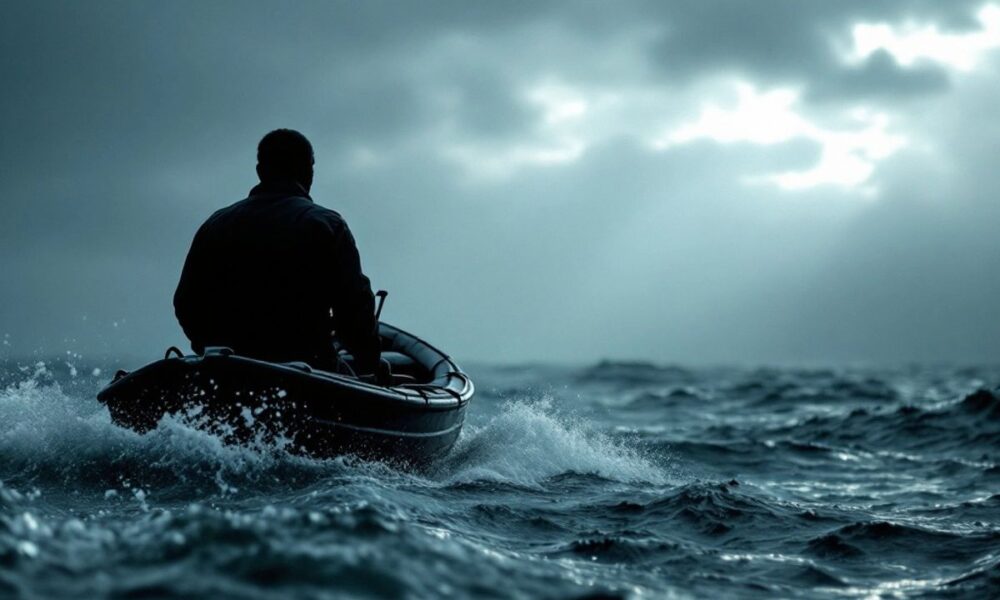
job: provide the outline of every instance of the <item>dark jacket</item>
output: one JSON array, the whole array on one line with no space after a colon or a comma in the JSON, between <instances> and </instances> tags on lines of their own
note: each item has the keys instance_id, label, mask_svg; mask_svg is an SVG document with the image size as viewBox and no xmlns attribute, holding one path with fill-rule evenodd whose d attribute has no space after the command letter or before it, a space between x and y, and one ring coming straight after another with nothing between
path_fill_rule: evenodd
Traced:
<instances>
[{"instance_id":1,"label":"dark jacket","mask_svg":"<svg viewBox=\"0 0 1000 600\"><path fill-rule=\"evenodd\" d=\"M374 315L374 299L368 278L362 272L355 241L344 219L336 212L314 204L304 189L296 183L272 184L254 186L248 198L216 212L198 229L186 260L174 298L175 313L195 352L203 352L206 346L228 346L240 354L271 361L304 361L320 368L330 368L335 363L332 334L355 356L357 372L372 373L378 360L379 346Z\"/></svg>"}]
</instances>

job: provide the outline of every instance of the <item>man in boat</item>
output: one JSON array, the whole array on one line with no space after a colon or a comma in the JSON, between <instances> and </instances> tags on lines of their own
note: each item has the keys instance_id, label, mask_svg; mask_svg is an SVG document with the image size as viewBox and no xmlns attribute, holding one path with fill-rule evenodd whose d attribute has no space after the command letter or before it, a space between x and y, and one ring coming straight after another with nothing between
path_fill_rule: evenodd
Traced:
<instances>
[{"instance_id":1,"label":"man in boat","mask_svg":"<svg viewBox=\"0 0 1000 600\"><path fill-rule=\"evenodd\" d=\"M361 267L358 249L346 222L337 212L315 204L309 194L313 179L314 154L310 142L298 131L279 129L266 134L258 144L256 169L260 181L245 199L215 212L198 230L191 245L174 298L175 313L195 352L202 353L207 346L227 346L238 354L275 362L303 361L323 370L337 370L338 362L336 346L342 344L354 357L353 369L356 374L374 374L379 366L379 341L371 286Z\"/></svg>"}]
</instances>

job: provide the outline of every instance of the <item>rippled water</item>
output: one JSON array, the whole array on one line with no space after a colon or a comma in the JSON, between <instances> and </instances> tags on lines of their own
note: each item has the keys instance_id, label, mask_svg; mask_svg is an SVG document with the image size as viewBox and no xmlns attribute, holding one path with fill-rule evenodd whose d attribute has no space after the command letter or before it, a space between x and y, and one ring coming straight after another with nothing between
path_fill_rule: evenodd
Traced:
<instances>
[{"instance_id":1,"label":"rippled water","mask_svg":"<svg viewBox=\"0 0 1000 600\"><path fill-rule=\"evenodd\" d=\"M62 360L24 366L8 361L0 373L0 597L223 597L274 598L482 596L486 597L563 598L605 594L626 597L988 598L1000 593L1000 369L807 370L691 370L619 363L580 368L471 368L479 389L458 447L444 460L421 473L347 459L320 461L288 456L275 449L231 447L178 421L166 421L143 437L113 426L93 395L108 376Z\"/></svg>"}]
</instances>

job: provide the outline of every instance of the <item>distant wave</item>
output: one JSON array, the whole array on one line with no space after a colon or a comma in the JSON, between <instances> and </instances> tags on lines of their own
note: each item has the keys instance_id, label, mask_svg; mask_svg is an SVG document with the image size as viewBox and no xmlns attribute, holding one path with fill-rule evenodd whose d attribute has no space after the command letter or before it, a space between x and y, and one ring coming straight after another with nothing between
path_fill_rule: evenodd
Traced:
<instances>
[{"instance_id":1,"label":"distant wave","mask_svg":"<svg viewBox=\"0 0 1000 600\"><path fill-rule=\"evenodd\" d=\"M578 373L577 380L582 383L592 383L599 382L619 385L654 384L665 384L692 381L695 377L694 373L681 367L671 366L662 366L643 361L617 361L605 360Z\"/></svg>"},{"instance_id":2,"label":"distant wave","mask_svg":"<svg viewBox=\"0 0 1000 600\"><path fill-rule=\"evenodd\" d=\"M939 406L920 406L905 404L892 408L856 408L846 415L816 416L794 426L795 435L829 443L857 445L866 448L890 447L947 450L958 448L980 447L985 451L995 450L1000 444L1000 398L994 391L980 390L958 401ZM793 433L790 427L783 430L788 433Z\"/></svg>"}]
</instances>

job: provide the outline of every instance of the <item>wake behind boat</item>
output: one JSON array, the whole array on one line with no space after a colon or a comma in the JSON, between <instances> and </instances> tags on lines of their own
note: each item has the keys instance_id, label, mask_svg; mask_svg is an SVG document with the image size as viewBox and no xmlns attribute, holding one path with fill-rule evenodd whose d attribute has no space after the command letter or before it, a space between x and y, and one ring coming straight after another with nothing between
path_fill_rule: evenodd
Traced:
<instances>
[{"instance_id":1,"label":"wake behind boat","mask_svg":"<svg viewBox=\"0 0 1000 600\"><path fill-rule=\"evenodd\" d=\"M414 335L382 322L379 326L383 357L393 365L392 385L380 386L357 377L313 369L305 363L273 363L237 355L227 348L210 348L202 355L183 356L179 351L130 373L122 371L97 396L107 406L115 423L142 433L154 428L165 415L178 415L233 442L281 439L290 451L323 458L345 454L423 464L446 453L458 439L474 389L471 380L448 356Z\"/></svg>"}]
</instances>

